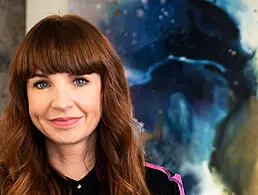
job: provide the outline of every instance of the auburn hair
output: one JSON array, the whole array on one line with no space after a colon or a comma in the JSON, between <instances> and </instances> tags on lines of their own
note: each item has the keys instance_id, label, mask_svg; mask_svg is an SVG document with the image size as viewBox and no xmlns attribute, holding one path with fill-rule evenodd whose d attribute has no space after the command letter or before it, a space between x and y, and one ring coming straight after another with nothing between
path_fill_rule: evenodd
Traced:
<instances>
[{"instance_id":1,"label":"auburn hair","mask_svg":"<svg viewBox=\"0 0 258 195\"><path fill-rule=\"evenodd\" d=\"M1 195L33 195L37 194L60 195L61 191L58 181L51 173L53 169L47 155L43 134L34 126L29 116L26 83L33 76L36 70L40 70L43 74L52 74L63 72L78 75L97 73L101 76L102 84L102 116L98 126L98 136L96 146L96 155L97 161L101 168L102 181L103 185L101 192L105 194L119 195L123 194L142 195L150 195L146 182L145 173L145 160L140 137L137 125L132 116L132 104L129 89L122 62L110 42L101 31L89 22L76 15L68 14L63 16L52 15L45 18L35 25L27 34L16 50L10 65L9 74L9 100L0 122L0 152L0 186Z\"/></svg>"}]
</instances>

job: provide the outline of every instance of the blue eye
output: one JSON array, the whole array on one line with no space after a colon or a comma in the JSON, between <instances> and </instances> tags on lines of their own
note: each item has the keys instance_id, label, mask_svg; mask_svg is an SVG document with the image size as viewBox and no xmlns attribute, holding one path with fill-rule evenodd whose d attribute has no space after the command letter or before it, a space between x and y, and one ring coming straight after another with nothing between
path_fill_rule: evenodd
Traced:
<instances>
[{"instance_id":1,"label":"blue eye","mask_svg":"<svg viewBox=\"0 0 258 195\"><path fill-rule=\"evenodd\" d=\"M83 77L77 77L79 78L75 78L73 81L76 86L83 86L89 82L88 80Z\"/></svg>"},{"instance_id":2,"label":"blue eye","mask_svg":"<svg viewBox=\"0 0 258 195\"><path fill-rule=\"evenodd\" d=\"M49 84L45 81L38 81L34 84L34 88L35 87L39 89L43 89L49 87Z\"/></svg>"}]
</instances>

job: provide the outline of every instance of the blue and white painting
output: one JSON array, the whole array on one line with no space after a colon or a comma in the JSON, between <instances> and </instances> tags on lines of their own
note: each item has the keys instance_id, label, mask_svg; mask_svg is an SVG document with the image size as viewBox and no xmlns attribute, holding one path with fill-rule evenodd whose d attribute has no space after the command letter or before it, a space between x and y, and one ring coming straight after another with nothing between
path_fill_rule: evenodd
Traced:
<instances>
[{"instance_id":1,"label":"blue and white painting","mask_svg":"<svg viewBox=\"0 0 258 195\"><path fill-rule=\"evenodd\" d=\"M258 107L256 98L257 86L256 82L257 70L258 22L258 0L252 0L92 0L69 0L69 10L96 24L108 37L123 60L132 94L135 118L141 123L144 131L144 142L147 155L151 161L181 174L187 195L229 195L257 194L258 168L257 160L258 140L257 125Z\"/></svg>"}]
</instances>

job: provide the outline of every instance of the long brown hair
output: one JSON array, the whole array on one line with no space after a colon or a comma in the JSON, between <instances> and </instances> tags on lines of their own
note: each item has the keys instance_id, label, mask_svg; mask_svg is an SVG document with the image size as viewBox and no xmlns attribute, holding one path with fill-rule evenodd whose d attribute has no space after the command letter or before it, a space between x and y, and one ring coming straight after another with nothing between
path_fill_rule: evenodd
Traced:
<instances>
[{"instance_id":1,"label":"long brown hair","mask_svg":"<svg viewBox=\"0 0 258 195\"><path fill-rule=\"evenodd\" d=\"M0 173L1 195L20 195L24 194L28 195L43 194L53 195L60 194L58 181L51 174L51 165L47 157L43 135L37 130L31 121L28 111L28 103L26 89L26 84L29 78L33 76L37 69L46 74L53 74L59 72L64 72L76 75L90 74L94 72L100 74L102 81L102 91L103 93L102 106L103 113L99 124L96 154L97 162L101 165L103 186L102 192L108 194L116 195L120 194L146 195L150 194L147 187L145 179L144 156L139 137L135 136L137 126L132 117L132 105L128 86L122 62L109 41L96 27L78 16L69 14L64 16L52 15L42 20L31 29L17 49L10 64L9 77L9 101L2 118L0 122L1 133L0 134L0 164L1 168Z\"/></svg>"}]
</instances>

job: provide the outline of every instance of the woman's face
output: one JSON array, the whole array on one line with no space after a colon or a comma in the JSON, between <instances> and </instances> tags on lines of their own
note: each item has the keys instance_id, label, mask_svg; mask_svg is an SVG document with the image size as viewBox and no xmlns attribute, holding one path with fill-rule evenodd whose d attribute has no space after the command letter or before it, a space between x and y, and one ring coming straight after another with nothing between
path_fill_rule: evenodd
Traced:
<instances>
[{"instance_id":1,"label":"woman's face","mask_svg":"<svg viewBox=\"0 0 258 195\"><path fill-rule=\"evenodd\" d=\"M85 141L94 131L100 121L102 108L101 107L101 79L98 74L94 73L88 75L78 76L69 75L68 73L58 73L51 75L44 75L39 71L37 71L34 77L28 80L27 85L27 92L30 116L33 123L49 140L57 144L73 144Z\"/></svg>"}]
</instances>

